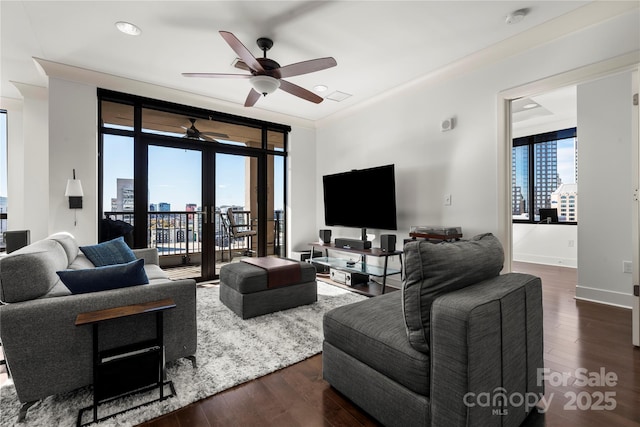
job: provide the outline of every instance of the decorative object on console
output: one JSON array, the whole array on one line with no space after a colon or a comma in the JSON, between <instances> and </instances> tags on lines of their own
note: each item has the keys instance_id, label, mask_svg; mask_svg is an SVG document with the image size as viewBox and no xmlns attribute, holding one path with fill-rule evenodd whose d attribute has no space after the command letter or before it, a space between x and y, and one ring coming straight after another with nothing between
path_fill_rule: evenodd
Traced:
<instances>
[{"instance_id":1,"label":"decorative object on console","mask_svg":"<svg viewBox=\"0 0 640 427\"><path fill-rule=\"evenodd\" d=\"M319 236L321 243L330 243L331 241L331 230L329 229L323 229L319 230Z\"/></svg>"},{"instance_id":2,"label":"decorative object on console","mask_svg":"<svg viewBox=\"0 0 640 427\"><path fill-rule=\"evenodd\" d=\"M452 240L458 240L463 237L461 227L426 226L411 226L409 234L412 239L420 238L451 241Z\"/></svg>"}]
</instances>

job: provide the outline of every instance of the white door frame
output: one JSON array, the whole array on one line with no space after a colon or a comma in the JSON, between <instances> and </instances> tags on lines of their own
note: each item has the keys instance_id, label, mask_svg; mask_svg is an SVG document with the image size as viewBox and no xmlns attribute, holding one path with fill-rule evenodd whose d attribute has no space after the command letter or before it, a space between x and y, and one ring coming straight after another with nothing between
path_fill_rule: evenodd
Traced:
<instances>
[{"instance_id":1,"label":"white door frame","mask_svg":"<svg viewBox=\"0 0 640 427\"><path fill-rule=\"evenodd\" d=\"M518 98L534 96L557 89L568 86L576 85L617 73L638 70L640 66L638 59L638 51L627 54L572 70L500 92L497 96L497 108L498 178L498 236L502 242L505 250L505 260L504 271L512 271L512 235L511 202L512 193L511 182L511 139L511 101ZM638 284L640 265L640 213L635 212L633 228L634 237L633 284ZM635 297L633 308L633 344L640 347L640 297ZM638 129L636 129L632 144L633 148L638 155L634 157L634 182L637 182L640 169L640 154Z\"/></svg>"}]
</instances>

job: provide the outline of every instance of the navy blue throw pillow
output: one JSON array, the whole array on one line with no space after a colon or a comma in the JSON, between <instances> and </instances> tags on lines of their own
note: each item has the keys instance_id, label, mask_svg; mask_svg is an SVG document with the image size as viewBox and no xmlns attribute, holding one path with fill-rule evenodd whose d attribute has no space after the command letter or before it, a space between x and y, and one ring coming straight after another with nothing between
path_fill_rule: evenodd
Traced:
<instances>
[{"instance_id":1,"label":"navy blue throw pillow","mask_svg":"<svg viewBox=\"0 0 640 427\"><path fill-rule=\"evenodd\" d=\"M89 246L81 246L80 248L87 258L97 267L118 264L124 264L136 260L136 256L125 242L122 236L115 239L95 245Z\"/></svg>"},{"instance_id":2,"label":"navy blue throw pillow","mask_svg":"<svg viewBox=\"0 0 640 427\"><path fill-rule=\"evenodd\" d=\"M129 263L97 267L88 269L68 270L58 271L57 274L65 285L73 294L88 293L121 288L138 285L148 284L149 280L144 269L144 259L138 259Z\"/></svg>"}]
</instances>

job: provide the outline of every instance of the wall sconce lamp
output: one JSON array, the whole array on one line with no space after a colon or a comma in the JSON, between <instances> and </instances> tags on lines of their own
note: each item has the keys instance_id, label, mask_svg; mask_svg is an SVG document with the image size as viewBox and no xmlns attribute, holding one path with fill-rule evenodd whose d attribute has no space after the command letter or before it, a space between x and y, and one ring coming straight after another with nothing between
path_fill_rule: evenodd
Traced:
<instances>
[{"instance_id":1,"label":"wall sconce lamp","mask_svg":"<svg viewBox=\"0 0 640 427\"><path fill-rule=\"evenodd\" d=\"M69 209L82 209L82 204L83 192L81 182L78 178L77 180L75 174L75 169L73 169L73 179L68 179L64 196L69 197Z\"/></svg>"}]
</instances>

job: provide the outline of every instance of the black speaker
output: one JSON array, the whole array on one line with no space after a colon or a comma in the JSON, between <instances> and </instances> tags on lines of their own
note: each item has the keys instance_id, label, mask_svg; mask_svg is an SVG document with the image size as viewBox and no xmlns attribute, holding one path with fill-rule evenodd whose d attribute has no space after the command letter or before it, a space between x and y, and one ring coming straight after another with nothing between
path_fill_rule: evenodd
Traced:
<instances>
[{"instance_id":1,"label":"black speaker","mask_svg":"<svg viewBox=\"0 0 640 427\"><path fill-rule=\"evenodd\" d=\"M360 250L364 250L371 249L371 241L365 241L358 239L340 238L336 238L334 244L335 248L340 248Z\"/></svg>"},{"instance_id":2,"label":"black speaker","mask_svg":"<svg viewBox=\"0 0 640 427\"><path fill-rule=\"evenodd\" d=\"M327 229L320 229L319 232L319 237L321 241L325 244L327 244L331 242L331 230Z\"/></svg>"},{"instance_id":3,"label":"black speaker","mask_svg":"<svg viewBox=\"0 0 640 427\"><path fill-rule=\"evenodd\" d=\"M396 240L396 236L391 234L382 234L381 236L380 234L381 244L381 250L384 252L391 252L395 251Z\"/></svg>"}]
</instances>

